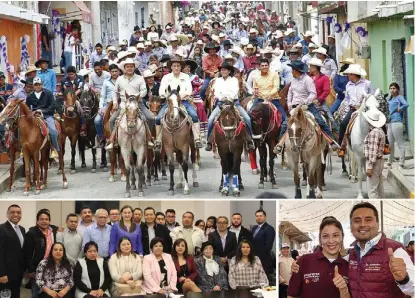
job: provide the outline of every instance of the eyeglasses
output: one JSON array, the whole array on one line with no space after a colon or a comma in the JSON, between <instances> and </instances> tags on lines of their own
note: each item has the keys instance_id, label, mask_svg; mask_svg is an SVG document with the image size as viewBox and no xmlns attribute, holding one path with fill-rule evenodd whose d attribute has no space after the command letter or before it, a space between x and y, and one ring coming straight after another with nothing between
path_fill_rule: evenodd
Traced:
<instances>
[{"instance_id":1,"label":"eyeglasses","mask_svg":"<svg viewBox=\"0 0 415 298\"><path fill-rule=\"evenodd\" d=\"M220 221L222 222L217 222L217 224L227 224L227 222L226 222Z\"/></svg>"}]
</instances>

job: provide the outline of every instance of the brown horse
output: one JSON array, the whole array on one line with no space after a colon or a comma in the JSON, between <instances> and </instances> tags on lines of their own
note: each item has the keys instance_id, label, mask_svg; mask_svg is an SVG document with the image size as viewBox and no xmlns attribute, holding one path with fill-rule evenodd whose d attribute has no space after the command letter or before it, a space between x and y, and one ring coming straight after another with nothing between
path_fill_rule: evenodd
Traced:
<instances>
[{"instance_id":1,"label":"brown horse","mask_svg":"<svg viewBox=\"0 0 415 298\"><path fill-rule=\"evenodd\" d=\"M147 182L151 182L151 176L154 175L154 181L157 186L159 182L158 172L160 168L162 175L161 180L167 180L165 165L166 154L163 147L161 152L156 152L155 155L153 149L148 149L147 156ZM159 97L154 96L149 103L149 109L156 117L161 109L161 108L165 101ZM152 131L152 136L156 139L156 132L155 127Z\"/></svg>"},{"instance_id":2,"label":"brown horse","mask_svg":"<svg viewBox=\"0 0 415 298\"><path fill-rule=\"evenodd\" d=\"M229 182L231 178L233 190L233 196L238 197L240 196L240 191L244 189L240 172L241 158L244 146L246 142L247 132L245 127L232 101L225 101L221 107L221 112L215 125L213 131L213 136L218 147L218 151L221 159L222 175L219 190L224 195L228 196L231 188Z\"/></svg>"},{"instance_id":3,"label":"brown horse","mask_svg":"<svg viewBox=\"0 0 415 298\"><path fill-rule=\"evenodd\" d=\"M80 131L80 115L78 115L76 105L77 97L74 91L69 87L64 93L64 101L63 106L62 117L63 121L61 126L62 132L60 136L60 140L62 144L62 151L65 156L65 150L66 138L68 137L70 141L71 147L71 161L70 165L71 173L72 174L76 173L75 161L76 149L76 145L78 140L78 136ZM64 171L60 167L59 172Z\"/></svg>"},{"instance_id":4,"label":"brown horse","mask_svg":"<svg viewBox=\"0 0 415 298\"><path fill-rule=\"evenodd\" d=\"M1 124L7 121L13 125L16 123L20 134L20 143L23 150L23 154L25 165L25 171L26 183L23 195L27 196L31 187L30 174L30 160L33 160L34 170L34 183L36 187L36 194L40 194L41 189L47 188L47 175L49 159L50 143L49 138L43 135L39 126L40 119L37 119L32 113L24 102L24 99L12 99L0 114L0 122ZM64 171L64 165L62 149L62 142L58 142L61 149L59 152L59 164L62 171L63 187L65 190L68 186L67 180ZM59 132L59 125L56 121L57 128ZM40 168L42 169L42 173L40 175Z\"/></svg>"},{"instance_id":5,"label":"brown horse","mask_svg":"<svg viewBox=\"0 0 415 298\"><path fill-rule=\"evenodd\" d=\"M168 107L162 122L162 145L167 155L170 174L170 185L168 193L170 195L174 195L174 153L176 153L176 157L179 164L179 172L180 182L176 184L176 189L184 187L184 195L189 194L190 190L188 184L188 170L189 148L191 149L191 159L193 166L193 187L198 187L197 174L194 165L196 161L196 150L190 124L187 115L183 112L182 112L180 92L180 86L176 89L172 90L170 86L168 86L168 94L167 101Z\"/></svg>"},{"instance_id":6,"label":"brown horse","mask_svg":"<svg viewBox=\"0 0 415 298\"><path fill-rule=\"evenodd\" d=\"M117 164L117 160L118 162L118 167L120 168L121 174L121 181L126 181L126 174L125 165L123 159L121 155L121 152L119 147L115 147L111 150L109 154L111 167L110 172L109 182L115 182L114 177L116 174ZM113 103L114 102L110 101L107 106L104 116L103 120L104 128L104 134L107 140L108 139L109 139L111 135L110 126L109 120L110 120ZM106 152L105 147L102 151L102 155L106 156Z\"/></svg>"}]
</instances>

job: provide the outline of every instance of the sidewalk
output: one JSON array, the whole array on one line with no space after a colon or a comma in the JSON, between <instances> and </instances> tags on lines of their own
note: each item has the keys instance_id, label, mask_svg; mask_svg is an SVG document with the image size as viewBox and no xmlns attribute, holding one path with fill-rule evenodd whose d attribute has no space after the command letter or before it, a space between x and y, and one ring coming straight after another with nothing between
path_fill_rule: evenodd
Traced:
<instances>
[{"instance_id":1,"label":"sidewalk","mask_svg":"<svg viewBox=\"0 0 415 298\"><path fill-rule=\"evenodd\" d=\"M393 168L387 170L387 179L398 192L401 192L399 197L404 198L415 198L414 193L414 164L413 149L410 148L410 143L406 141L405 145L406 149L406 155L405 168L402 170L398 169L398 163L396 160L393 164ZM395 144L395 153L399 155L399 151Z\"/></svg>"},{"instance_id":2,"label":"sidewalk","mask_svg":"<svg viewBox=\"0 0 415 298\"><path fill-rule=\"evenodd\" d=\"M0 194L4 192L8 186L10 173L10 164L0 164ZM16 181L18 179L24 176L24 170L22 158L18 158L15 162L14 180Z\"/></svg>"}]
</instances>

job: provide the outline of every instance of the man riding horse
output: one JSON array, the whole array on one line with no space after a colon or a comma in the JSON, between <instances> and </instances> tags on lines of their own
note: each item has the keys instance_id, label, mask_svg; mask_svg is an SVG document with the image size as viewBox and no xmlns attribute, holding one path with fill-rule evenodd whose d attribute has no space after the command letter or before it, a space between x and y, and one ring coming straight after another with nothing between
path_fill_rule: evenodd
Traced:
<instances>
[{"instance_id":1,"label":"man riding horse","mask_svg":"<svg viewBox=\"0 0 415 298\"><path fill-rule=\"evenodd\" d=\"M307 75L308 67L305 63L298 60L296 60L287 65L292 67L293 80L288 92L287 102L289 110L296 108L299 105L307 105L309 112L313 114L315 120L323 131L323 134L334 151L340 147L334 142L334 137L329 127L322 117L319 113L315 105L318 102L316 88L313 79ZM287 125L287 120L285 120L282 125L280 135L280 140L275 149L276 153L281 153L286 135Z\"/></svg>"},{"instance_id":2,"label":"man riding horse","mask_svg":"<svg viewBox=\"0 0 415 298\"><path fill-rule=\"evenodd\" d=\"M126 94L133 95L139 95L140 100L138 102L141 113L143 113L146 120L144 122L146 126L148 145L151 149L154 146L151 135L151 129L154 125L154 116L148 108L144 105L143 99L147 93L146 85L142 76L135 74L135 69L139 67L139 63L128 57L125 61L121 62L120 69L125 73L118 78L115 84L113 103L113 110L118 110L111 115L110 126L112 133L108 144L105 149L108 150L112 150L114 145L114 141L116 133L115 127L117 118L121 119L124 114L125 101L127 101ZM120 109L118 109L118 97L121 100Z\"/></svg>"},{"instance_id":3,"label":"man riding horse","mask_svg":"<svg viewBox=\"0 0 415 298\"><path fill-rule=\"evenodd\" d=\"M217 78L215 84L214 94L217 101L215 109L212 112L209 118L208 123L208 130L206 150L211 152L212 148L212 142L210 136L212 132L214 124L215 118L219 115L221 106L225 100L232 101L237 108L240 114L246 125L248 132L249 137L247 141L248 143L248 150L251 151L255 150L255 146L252 139L252 132L251 119L247 113L240 104L238 99L239 87L239 83L237 79L233 77L234 71L234 67L230 65L225 61L219 69L221 77Z\"/></svg>"},{"instance_id":4,"label":"man riding horse","mask_svg":"<svg viewBox=\"0 0 415 298\"><path fill-rule=\"evenodd\" d=\"M48 128L49 133L52 143L53 148L51 149L50 158L57 158L58 156L57 151L60 151L58 140L58 132L55 125L55 121L53 116L56 106L56 102L52 93L52 92L44 88L43 87L41 79L39 77L35 77L33 81L34 91L26 98L26 102L27 106L39 116L43 117Z\"/></svg>"},{"instance_id":5,"label":"man riding horse","mask_svg":"<svg viewBox=\"0 0 415 298\"><path fill-rule=\"evenodd\" d=\"M168 97L168 89L169 85L172 90L180 88L179 94L182 99L182 104L185 108L192 121L192 130L194 138L196 150L202 148L202 143L200 139L200 125L196 110L194 107L187 99L192 93L192 87L190 77L186 74L180 71L184 68L185 62L184 60L173 58L168 63L168 67L172 72L168 74L163 77L160 85L159 92L160 96ZM158 114L156 121L156 132L157 136L156 143L156 149L161 151L161 141L162 137L161 128L161 120L166 112L167 108L167 103L164 103L163 106Z\"/></svg>"}]
</instances>

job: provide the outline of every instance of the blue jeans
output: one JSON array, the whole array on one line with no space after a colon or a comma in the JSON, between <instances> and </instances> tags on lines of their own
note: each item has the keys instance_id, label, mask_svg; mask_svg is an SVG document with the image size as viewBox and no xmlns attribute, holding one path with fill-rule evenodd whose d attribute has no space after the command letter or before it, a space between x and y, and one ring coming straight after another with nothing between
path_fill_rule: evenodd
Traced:
<instances>
[{"instance_id":1,"label":"blue jeans","mask_svg":"<svg viewBox=\"0 0 415 298\"><path fill-rule=\"evenodd\" d=\"M252 138L252 131L251 120L248 114L243 108L240 104L238 100L234 100L236 101L234 103L243 119L244 123L246 124L247 130L247 131ZM214 123L214 121L216 117L220 112L220 104L222 103L217 102L215 109L212 112L208 120L208 127L207 138L209 139L210 136L213 129Z\"/></svg>"},{"instance_id":2,"label":"blue jeans","mask_svg":"<svg viewBox=\"0 0 415 298\"><path fill-rule=\"evenodd\" d=\"M40 288L37 286L36 279L30 278L29 283L30 285L32 298L34 298L38 297L38 296L41 292Z\"/></svg>"},{"instance_id":3,"label":"blue jeans","mask_svg":"<svg viewBox=\"0 0 415 298\"><path fill-rule=\"evenodd\" d=\"M333 114L337 111L340 106L340 105L343 100L344 99L340 99L337 97L334 102L330 107L329 109L330 109L331 114Z\"/></svg>"},{"instance_id":4,"label":"blue jeans","mask_svg":"<svg viewBox=\"0 0 415 298\"><path fill-rule=\"evenodd\" d=\"M65 74L66 76L67 72L68 67L72 65L72 52L65 51L64 53L65 63Z\"/></svg>"},{"instance_id":5,"label":"blue jeans","mask_svg":"<svg viewBox=\"0 0 415 298\"><path fill-rule=\"evenodd\" d=\"M94 124L96 129L97 135L99 139L102 139L103 135L103 127L104 129L103 122L103 117L98 113L95 118L94 120ZM105 107L104 109L104 114L105 112Z\"/></svg>"},{"instance_id":6,"label":"blue jeans","mask_svg":"<svg viewBox=\"0 0 415 298\"><path fill-rule=\"evenodd\" d=\"M332 123L334 130L338 131L338 125L336 121L334 120L333 113L332 114L327 104L325 102L321 105L321 109L326 113L328 117L330 122Z\"/></svg>"},{"instance_id":7,"label":"blue jeans","mask_svg":"<svg viewBox=\"0 0 415 298\"><path fill-rule=\"evenodd\" d=\"M204 81L202 86L200 90L200 95L203 101L204 99L205 101L206 95L206 91L210 82L213 79L209 76L207 76Z\"/></svg>"},{"instance_id":8,"label":"blue jeans","mask_svg":"<svg viewBox=\"0 0 415 298\"><path fill-rule=\"evenodd\" d=\"M185 100L183 101L182 102L183 106L185 107L187 112L192 119L193 124L194 123L198 123L199 121L196 109L195 110L194 106ZM156 125L161 125L161 119L164 115L168 107L167 103L164 103L162 107L157 116L156 121Z\"/></svg>"},{"instance_id":9,"label":"blue jeans","mask_svg":"<svg viewBox=\"0 0 415 298\"><path fill-rule=\"evenodd\" d=\"M53 116L46 116L45 119L46 124L49 130L49 133L52 143L53 146L56 151L59 151L58 136L58 131L56 130L55 123Z\"/></svg>"}]
</instances>

